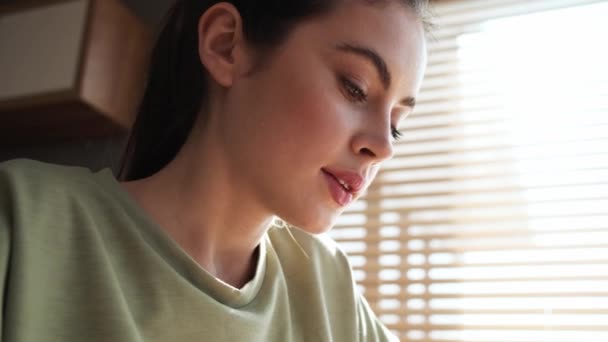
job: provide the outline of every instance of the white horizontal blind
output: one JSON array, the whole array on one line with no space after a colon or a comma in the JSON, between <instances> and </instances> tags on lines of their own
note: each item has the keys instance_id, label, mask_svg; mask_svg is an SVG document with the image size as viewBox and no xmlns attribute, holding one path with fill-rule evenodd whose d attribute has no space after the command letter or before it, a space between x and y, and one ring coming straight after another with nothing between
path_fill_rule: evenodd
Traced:
<instances>
[{"instance_id":1,"label":"white horizontal blind","mask_svg":"<svg viewBox=\"0 0 608 342\"><path fill-rule=\"evenodd\" d=\"M377 314L403 341L568 342L608 342L608 1L564 0L453 0L434 3L436 29L430 42L429 66L415 113L404 122L404 137L396 146L396 157L386 164L368 193L343 215L330 234L349 253L360 287Z\"/></svg>"}]
</instances>

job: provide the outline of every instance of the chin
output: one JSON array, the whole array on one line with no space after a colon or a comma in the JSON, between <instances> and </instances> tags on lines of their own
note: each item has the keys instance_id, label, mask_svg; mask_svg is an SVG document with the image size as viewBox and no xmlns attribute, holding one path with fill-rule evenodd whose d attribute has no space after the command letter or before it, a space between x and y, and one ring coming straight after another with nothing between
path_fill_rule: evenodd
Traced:
<instances>
[{"instance_id":1,"label":"chin","mask_svg":"<svg viewBox=\"0 0 608 342\"><path fill-rule=\"evenodd\" d=\"M315 235L325 233L331 230L344 210L333 203L323 198L319 199L317 198L309 199L304 196L303 200L297 201L289 198L289 201L300 204L296 206L285 206L277 205L273 211L275 216L279 217L284 221L290 225L296 227L300 230Z\"/></svg>"},{"instance_id":2,"label":"chin","mask_svg":"<svg viewBox=\"0 0 608 342\"><path fill-rule=\"evenodd\" d=\"M285 219L289 224L307 233L315 235L325 233L329 231L333 226L337 218L337 215L325 216L320 215L320 216L304 218L301 217L299 218L294 217L290 220Z\"/></svg>"},{"instance_id":3,"label":"chin","mask_svg":"<svg viewBox=\"0 0 608 342\"><path fill-rule=\"evenodd\" d=\"M299 229L308 233L314 235L325 233L332 229L332 225L326 225L324 226L297 226Z\"/></svg>"}]
</instances>

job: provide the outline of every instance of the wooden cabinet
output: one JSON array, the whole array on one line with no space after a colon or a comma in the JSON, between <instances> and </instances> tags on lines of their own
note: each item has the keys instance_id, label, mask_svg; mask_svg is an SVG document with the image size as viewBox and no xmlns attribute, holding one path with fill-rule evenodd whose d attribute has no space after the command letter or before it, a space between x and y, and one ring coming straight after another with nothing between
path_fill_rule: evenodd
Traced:
<instances>
[{"instance_id":1,"label":"wooden cabinet","mask_svg":"<svg viewBox=\"0 0 608 342\"><path fill-rule=\"evenodd\" d=\"M151 46L151 35L148 28L119 0L76 0L46 1L0 6L0 145L38 144L42 142L108 136L125 134L132 123L144 86L149 53Z\"/></svg>"}]
</instances>

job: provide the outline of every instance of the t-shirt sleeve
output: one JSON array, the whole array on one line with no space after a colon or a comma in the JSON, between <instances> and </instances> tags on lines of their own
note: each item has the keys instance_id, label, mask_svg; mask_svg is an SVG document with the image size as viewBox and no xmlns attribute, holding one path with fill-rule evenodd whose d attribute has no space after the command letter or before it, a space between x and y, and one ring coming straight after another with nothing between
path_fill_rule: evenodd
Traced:
<instances>
[{"instance_id":1,"label":"t-shirt sleeve","mask_svg":"<svg viewBox=\"0 0 608 342\"><path fill-rule=\"evenodd\" d=\"M8 268L10 253L10 235L11 203L11 198L9 190L9 181L6 172L4 172L2 163L0 166L0 309L5 307L5 296L8 277ZM4 310L0 310L0 342L2 341L4 322Z\"/></svg>"},{"instance_id":2,"label":"t-shirt sleeve","mask_svg":"<svg viewBox=\"0 0 608 342\"><path fill-rule=\"evenodd\" d=\"M373 312L369 305L363 296L359 294L357 300L357 306L359 325L360 342L399 342L399 339L388 330Z\"/></svg>"},{"instance_id":3,"label":"t-shirt sleeve","mask_svg":"<svg viewBox=\"0 0 608 342\"><path fill-rule=\"evenodd\" d=\"M0 309L5 307L5 300L4 296L6 292L6 286L8 274L8 269L10 245L10 238L9 229L6 218L5 208L0 208ZM0 342L2 341L4 321L4 317L3 314L4 310L0 310Z\"/></svg>"},{"instance_id":4,"label":"t-shirt sleeve","mask_svg":"<svg viewBox=\"0 0 608 342\"><path fill-rule=\"evenodd\" d=\"M351 297L356 315L356 322L359 342L399 342L399 339L385 327L375 314L362 294L358 291L358 287L355 279L353 275L352 267L349 261L347 254L342 250L333 242L339 264L338 268L342 270L340 273L348 275L348 282L351 289L350 293L355 296Z\"/></svg>"}]
</instances>

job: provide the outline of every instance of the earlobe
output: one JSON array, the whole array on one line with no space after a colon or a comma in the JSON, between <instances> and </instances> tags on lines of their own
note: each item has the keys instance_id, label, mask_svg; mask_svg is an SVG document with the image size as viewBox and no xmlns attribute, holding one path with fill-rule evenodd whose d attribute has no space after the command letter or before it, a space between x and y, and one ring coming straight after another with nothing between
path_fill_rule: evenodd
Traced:
<instances>
[{"instance_id":1,"label":"earlobe","mask_svg":"<svg viewBox=\"0 0 608 342\"><path fill-rule=\"evenodd\" d=\"M235 50L242 38L242 31L241 18L237 9L231 4L223 2L210 7L199 19L198 28L198 50L200 61L208 71L211 77L221 86L226 87L230 87L234 80L234 76L237 69L235 55Z\"/></svg>"}]
</instances>

